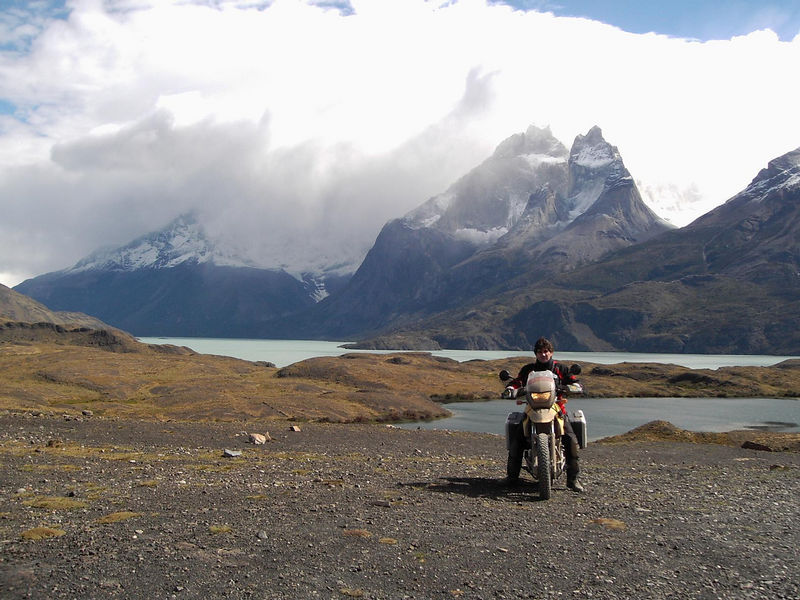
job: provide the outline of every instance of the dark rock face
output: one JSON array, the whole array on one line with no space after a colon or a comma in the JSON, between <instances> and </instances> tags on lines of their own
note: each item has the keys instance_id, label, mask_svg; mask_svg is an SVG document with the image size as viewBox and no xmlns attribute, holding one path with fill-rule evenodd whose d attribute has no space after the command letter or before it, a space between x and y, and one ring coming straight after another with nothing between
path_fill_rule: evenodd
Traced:
<instances>
[{"instance_id":1,"label":"dark rock face","mask_svg":"<svg viewBox=\"0 0 800 600\"><path fill-rule=\"evenodd\" d=\"M771 162L743 192L681 230L666 230L642 203L627 172L617 169L607 174L602 192L593 204L559 233L531 244L523 259L510 268L511 259L496 248L482 251L450 271L461 281L477 282L467 274L480 272L477 265L500 265L515 274L500 284L484 276L486 294L408 329L393 332L397 335L423 334L437 343L460 340L474 348L490 339L500 348L528 348L539 335L550 336L561 350L620 350L638 352L788 354L800 353L800 333L795 326L800 318L800 154L800 148ZM587 181L584 173L577 169L574 180Z\"/></svg>"},{"instance_id":2,"label":"dark rock face","mask_svg":"<svg viewBox=\"0 0 800 600\"><path fill-rule=\"evenodd\" d=\"M309 313L308 325L326 337L369 335L387 328L403 327L446 310L458 309L482 299L589 263L614 250L646 240L671 228L645 206L616 148L605 141L599 128L595 128L577 138L570 152L547 131L532 127L500 144L493 156L453 185L447 192L426 202L403 219L387 224L352 280L336 296L327 299ZM468 336L449 331L436 340L443 345L489 346L498 343L498 335L473 332Z\"/></svg>"},{"instance_id":3,"label":"dark rock face","mask_svg":"<svg viewBox=\"0 0 800 600\"><path fill-rule=\"evenodd\" d=\"M100 271L94 270L62 274L56 273L29 280L14 288L58 310L81 310L97 316L107 323L140 336L251 337L269 337L275 322L303 307L310 307L313 303L302 283L285 273L248 268L220 267L208 264L200 265L190 263L164 269L140 269L132 271Z\"/></svg>"}]
</instances>

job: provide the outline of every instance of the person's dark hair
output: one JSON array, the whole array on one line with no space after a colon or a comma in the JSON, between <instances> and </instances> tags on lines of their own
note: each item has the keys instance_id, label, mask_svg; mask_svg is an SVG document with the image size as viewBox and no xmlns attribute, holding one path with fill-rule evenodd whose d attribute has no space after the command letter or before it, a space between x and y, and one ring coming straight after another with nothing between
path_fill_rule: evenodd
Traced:
<instances>
[{"instance_id":1,"label":"person's dark hair","mask_svg":"<svg viewBox=\"0 0 800 600\"><path fill-rule=\"evenodd\" d=\"M554 352L554 348L551 342L547 338L541 337L536 342L534 348L534 352L547 351Z\"/></svg>"}]
</instances>

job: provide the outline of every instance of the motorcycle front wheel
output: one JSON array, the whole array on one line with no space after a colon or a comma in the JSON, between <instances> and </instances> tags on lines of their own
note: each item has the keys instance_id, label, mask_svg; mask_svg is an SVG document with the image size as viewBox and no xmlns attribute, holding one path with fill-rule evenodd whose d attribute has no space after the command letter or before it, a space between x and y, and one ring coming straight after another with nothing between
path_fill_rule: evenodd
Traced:
<instances>
[{"instance_id":1,"label":"motorcycle front wheel","mask_svg":"<svg viewBox=\"0 0 800 600\"><path fill-rule=\"evenodd\" d=\"M544 433L537 434L537 445L536 443L537 457L538 489L541 500L548 500L551 495L551 480L550 457L550 452L549 448L550 440L549 435Z\"/></svg>"}]
</instances>

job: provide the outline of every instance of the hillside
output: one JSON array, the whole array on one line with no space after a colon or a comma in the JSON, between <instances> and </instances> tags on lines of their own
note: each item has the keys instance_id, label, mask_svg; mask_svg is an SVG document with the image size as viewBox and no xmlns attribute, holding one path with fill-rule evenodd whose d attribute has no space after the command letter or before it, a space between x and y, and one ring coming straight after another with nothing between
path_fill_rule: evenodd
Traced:
<instances>
[{"instance_id":1,"label":"hillside","mask_svg":"<svg viewBox=\"0 0 800 600\"><path fill-rule=\"evenodd\" d=\"M283 368L226 357L197 354L185 348L146 345L129 338L86 329L68 330L56 326L6 325L0 328L0 409L77 415L86 410L98 416L191 420L299 420L351 422L431 418L448 414L441 402L495 399L502 390L496 374L502 369L521 365L520 359L458 362L421 353L372 354L360 353L306 360ZM590 397L649 397L672 396L697 397L800 397L800 363L791 361L767 368L743 367L693 371L680 366L652 364L582 365Z\"/></svg>"},{"instance_id":2,"label":"hillside","mask_svg":"<svg viewBox=\"0 0 800 600\"><path fill-rule=\"evenodd\" d=\"M76 312L54 311L42 304L0 283L0 320L5 320L19 322L36 323L45 322L62 326L85 327L96 329L109 328L106 324L98 319L88 315Z\"/></svg>"}]
</instances>

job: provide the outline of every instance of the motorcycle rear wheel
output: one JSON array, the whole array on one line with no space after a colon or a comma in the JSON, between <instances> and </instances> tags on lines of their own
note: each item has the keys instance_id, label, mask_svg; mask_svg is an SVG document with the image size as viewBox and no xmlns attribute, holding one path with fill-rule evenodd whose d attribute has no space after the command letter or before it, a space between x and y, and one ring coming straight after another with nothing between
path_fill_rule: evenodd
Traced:
<instances>
[{"instance_id":1,"label":"motorcycle rear wheel","mask_svg":"<svg viewBox=\"0 0 800 600\"><path fill-rule=\"evenodd\" d=\"M550 443L549 435L543 433L537 434L537 442L536 446L537 454L537 463L538 485L539 496L543 500L548 500L551 495L551 482L550 453L549 447Z\"/></svg>"}]
</instances>

